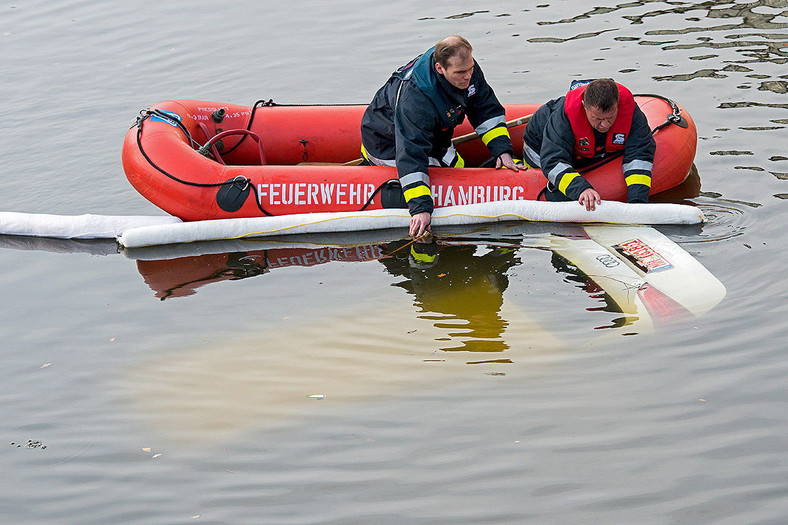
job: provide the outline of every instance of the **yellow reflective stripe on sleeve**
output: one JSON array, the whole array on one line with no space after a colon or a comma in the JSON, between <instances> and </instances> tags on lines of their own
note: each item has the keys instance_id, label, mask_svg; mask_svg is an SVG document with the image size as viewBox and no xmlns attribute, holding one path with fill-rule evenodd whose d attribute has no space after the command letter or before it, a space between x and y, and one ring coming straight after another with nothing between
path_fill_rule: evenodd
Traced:
<instances>
[{"instance_id":1,"label":"yellow reflective stripe on sleeve","mask_svg":"<svg viewBox=\"0 0 788 525\"><path fill-rule=\"evenodd\" d=\"M575 178L580 176L580 174L576 172L566 172L561 178L558 189L564 194L566 194L566 190L571 183Z\"/></svg>"},{"instance_id":2,"label":"yellow reflective stripe on sleeve","mask_svg":"<svg viewBox=\"0 0 788 525\"><path fill-rule=\"evenodd\" d=\"M465 163L463 158L457 152L455 161L452 165L452 167L459 168L463 168L465 167Z\"/></svg>"},{"instance_id":3,"label":"yellow reflective stripe on sleeve","mask_svg":"<svg viewBox=\"0 0 788 525\"><path fill-rule=\"evenodd\" d=\"M430 188L425 185L417 185L419 186L405 190L403 193L406 202L418 197L425 196L431 196Z\"/></svg>"},{"instance_id":4,"label":"yellow reflective stripe on sleeve","mask_svg":"<svg viewBox=\"0 0 788 525\"><path fill-rule=\"evenodd\" d=\"M508 130L505 126L500 126L493 129L482 135L482 140L485 145L487 145L494 139L501 136L506 136L508 139L510 136Z\"/></svg>"},{"instance_id":5,"label":"yellow reflective stripe on sleeve","mask_svg":"<svg viewBox=\"0 0 788 525\"><path fill-rule=\"evenodd\" d=\"M641 174L633 174L626 177L625 180L628 187L635 184L641 184L646 186L651 187L651 177Z\"/></svg>"},{"instance_id":6,"label":"yellow reflective stripe on sleeve","mask_svg":"<svg viewBox=\"0 0 788 525\"><path fill-rule=\"evenodd\" d=\"M421 253L416 251L412 245L411 250L411 255L416 262L423 263L431 263L435 261L437 257L437 253L430 255L432 254Z\"/></svg>"}]
</instances>

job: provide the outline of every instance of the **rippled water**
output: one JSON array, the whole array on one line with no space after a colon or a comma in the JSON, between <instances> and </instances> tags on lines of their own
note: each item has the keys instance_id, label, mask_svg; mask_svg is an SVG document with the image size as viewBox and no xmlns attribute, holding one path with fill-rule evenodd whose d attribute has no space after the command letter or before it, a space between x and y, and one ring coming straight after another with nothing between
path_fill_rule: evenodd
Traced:
<instances>
[{"instance_id":1,"label":"rippled water","mask_svg":"<svg viewBox=\"0 0 788 525\"><path fill-rule=\"evenodd\" d=\"M193 98L242 104L270 98L283 103L366 103L391 71L447 34L462 33L474 44L475 55L503 103L538 103L562 94L572 79L609 75L640 93L660 93L686 106L698 126L700 195L692 199L711 220L701 227L659 228L721 280L728 293L709 312L668 328L650 327L622 313L603 290L544 244L557 236L573 235L555 224L440 232L439 264L426 271L409 265L399 232L116 252L114 244L0 237L3 355L0 389L0 511L3 523L784 523L788 506L788 436L784 347L788 313L783 265L788 167L788 7L785 1L733 2L500 2L488 8L477 3L257 2L135 2L112 4L69 0L55 4L38 1L2 5L0 73L0 210L42 213L157 214L125 181L120 162L121 139L140 110L168 98Z\"/></svg>"}]
</instances>

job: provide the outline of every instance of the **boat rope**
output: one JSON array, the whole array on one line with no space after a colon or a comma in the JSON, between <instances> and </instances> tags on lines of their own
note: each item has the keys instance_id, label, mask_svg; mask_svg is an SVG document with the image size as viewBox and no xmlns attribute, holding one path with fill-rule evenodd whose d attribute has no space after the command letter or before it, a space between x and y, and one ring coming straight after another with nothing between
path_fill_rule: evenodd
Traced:
<instances>
[{"instance_id":1,"label":"boat rope","mask_svg":"<svg viewBox=\"0 0 788 525\"><path fill-rule=\"evenodd\" d=\"M266 101L261 99L255 102L252 107L250 117L247 125L245 129L250 132L256 112L259 107L271 107L280 105L276 103L271 99ZM237 143L225 152L226 155L232 152L236 149L243 143L247 136L243 136Z\"/></svg>"},{"instance_id":2,"label":"boat rope","mask_svg":"<svg viewBox=\"0 0 788 525\"><path fill-rule=\"evenodd\" d=\"M262 143L259 135L249 130L242 129L241 129L223 131L209 138L205 144L198 148L198 152L202 155L208 157L210 151L215 160L222 164L226 164L222 158L216 144L219 141L223 138L229 136L242 134L244 137L249 136L257 142L261 164L262 165L266 165L266 159Z\"/></svg>"},{"instance_id":3,"label":"boat rope","mask_svg":"<svg viewBox=\"0 0 788 525\"><path fill-rule=\"evenodd\" d=\"M255 102L252 107L248 123L245 129L250 131L257 111L261 107L289 107L322 106L326 107L333 106L351 106L356 104L280 104L275 102L271 99L266 100L260 99ZM228 150L223 153L227 154L230 153L240 146L247 137L244 136L234 145Z\"/></svg>"},{"instance_id":4,"label":"boat rope","mask_svg":"<svg viewBox=\"0 0 788 525\"><path fill-rule=\"evenodd\" d=\"M141 110L135 122L137 127L136 138L137 146L141 154L152 167L167 177L174 181L185 185L197 187L223 187L227 186L240 185L239 190L244 192L248 185L255 198L255 202L262 213L267 216L274 216L262 207L258 195L257 191L250 178L238 177L223 182L211 183L200 183L192 181L183 180L168 172L156 164L147 154L143 148L141 138L143 125L144 121L155 115L157 117L172 125L177 127L183 131L187 138L189 144L199 150L204 147L192 138L191 134L184 124L175 118L163 111L156 109Z\"/></svg>"},{"instance_id":5,"label":"boat rope","mask_svg":"<svg viewBox=\"0 0 788 525\"><path fill-rule=\"evenodd\" d=\"M636 94L635 96L656 98L664 101L671 106L672 112L666 116L666 121L657 126L652 131L652 135L672 123L686 128L686 125L682 126L683 117L681 115L681 108L673 100L663 96L655 94Z\"/></svg>"},{"instance_id":6,"label":"boat rope","mask_svg":"<svg viewBox=\"0 0 788 525\"><path fill-rule=\"evenodd\" d=\"M246 137L250 136L258 142L262 163L265 164L265 156L259 136L250 130L252 126L257 109L261 107L281 106L270 99L266 101L261 99L255 102L252 107L250 117L245 129L229 130L209 138L207 128L200 126L208 141L203 145L193 139L188 129L179 120L160 110L154 109L142 110L135 123L138 128L137 133L137 147L150 165L163 174L173 180L182 184L200 187L218 187L241 183L251 185L251 189L258 207L266 216L274 216L261 206L256 189L251 183L251 179L245 178L238 178L218 183L199 183L183 180L169 173L154 163L145 152L141 143L142 122L154 115L181 129L186 136L190 144L201 154L207 156L209 149L216 161L224 164L214 143L222 137L233 134L243 134L240 140L234 145L223 153L227 155L239 147ZM375 196L387 185L398 184L398 179L390 179L380 184L371 195L359 211L364 211L373 201ZM298 106L289 104L286 106Z\"/></svg>"}]
</instances>

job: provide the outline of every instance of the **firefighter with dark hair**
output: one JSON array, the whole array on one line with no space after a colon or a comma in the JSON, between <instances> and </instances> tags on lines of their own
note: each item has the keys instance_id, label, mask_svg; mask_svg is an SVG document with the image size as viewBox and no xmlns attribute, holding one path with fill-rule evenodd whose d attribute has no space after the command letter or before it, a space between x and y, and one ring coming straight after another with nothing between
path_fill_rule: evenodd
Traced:
<instances>
[{"instance_id":1,"label":"firefighter with dark hair","mask_svg":"<svg viewBox=\"0 0 788 525\"><path fill-rule=\"evenodd\" d=\"M565 96L547 102L534 113L524 132L524 159L529 166L541 169L548 180L546 200L557 201L576 200L589 211L602 201L600 195L578 171L616 152L623 152L623 176L627 186L627 203L648 203L651 186L651 175L656 145L646 117L637 105L631 91L610 79L597 79L592 81L574 82L572 88Z\"/></svg>"}]
</instances>

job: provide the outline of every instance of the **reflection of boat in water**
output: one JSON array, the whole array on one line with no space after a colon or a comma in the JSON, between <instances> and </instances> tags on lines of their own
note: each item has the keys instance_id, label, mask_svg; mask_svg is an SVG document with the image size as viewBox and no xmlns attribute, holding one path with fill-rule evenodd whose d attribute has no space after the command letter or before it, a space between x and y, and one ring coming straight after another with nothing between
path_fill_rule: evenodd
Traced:
<instances>
[{"instance_id":1,"label":"reflection of boat in water","mask_svg":"<svg viewBox=\"0 0 788 525\"><path fill-rule=\"evenodd\" d=\"M138 270L158 298L164 299L190 295L206 284L243 279L288 267L307 267L334 262L354 263L378 260L393 276L404 278L394 284L412 295L420 316L432 317L436 325L464 324L462 332L476 342L461 344L461 348L505 349L499 339L507 324L499 315L504 293L509 284L508 272L521 264L527 249L550 250L553 266L569 280L584 281L591 295L602 293L606 312L616 308L624 316L613 325L637 325L645 329L682 319L688 319L705 313L724 297L725 290L721 283L690 255L658 231L650 227L513 224L440 233L438 240L428 244L393 238L391 232L368 232L365 239L348 235L331 242L331 238L322 237L248 241L226 241L131 250L124 252L137 260Z\"/></svg>"},{"instance_id":2,"label":"reflection of boat in water","mask_svg":"<svg viewBox=\"0 0 788 525\"><path fill-rule=\"evenodd\" d=\"M349 247L340 246L302 247L282 247L267 249L256 249L242 252L212 253L168 259L137 260L137 265L140 273L159 299L188 296L196 293L198 288L207 284L228 280L237 280L264 274L278 268L314 266L334 261L359 262L379 259L385 255L381 246L375 245L361 245Z\"/></svg>"}]
</instances>

